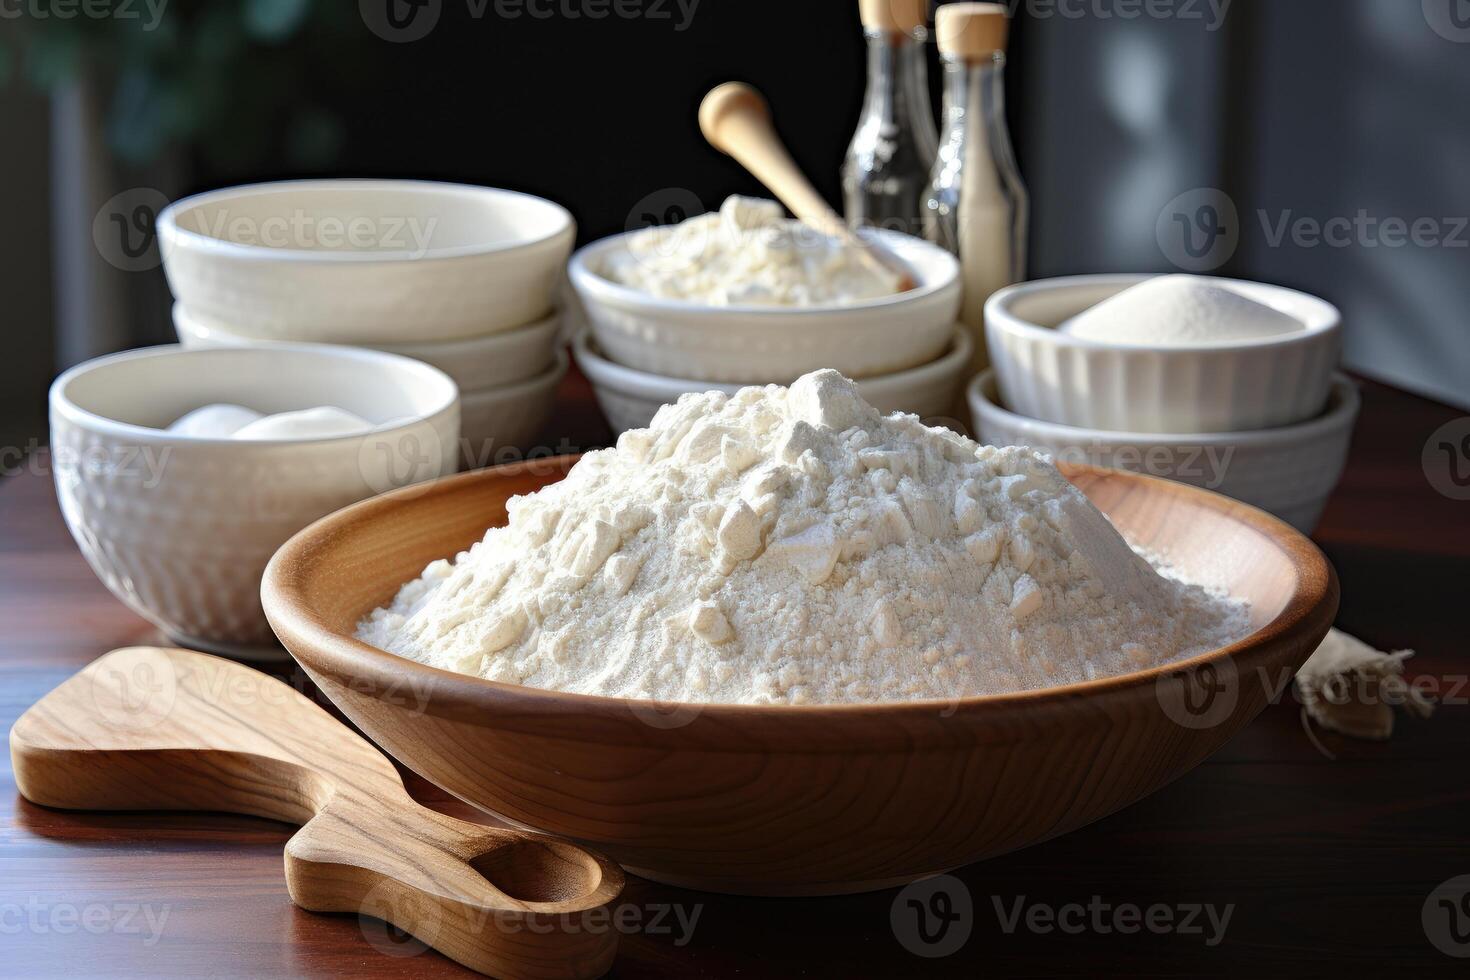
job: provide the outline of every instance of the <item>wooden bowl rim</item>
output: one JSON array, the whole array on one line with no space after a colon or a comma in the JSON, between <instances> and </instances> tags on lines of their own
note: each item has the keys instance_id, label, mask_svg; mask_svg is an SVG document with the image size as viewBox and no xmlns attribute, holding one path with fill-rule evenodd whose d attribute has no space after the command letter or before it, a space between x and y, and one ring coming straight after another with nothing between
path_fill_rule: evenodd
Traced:
<instances>
[{"instance_id":1,"label":"wooden bowl rim","mask_svg":"<svg viewBox=\"0 0 1470 980\"><path fill-rule=\"evenodd\" d=\"M1157 477L1077 463L1061 463L1058 468L1072 481L1081 476L1141 483L1154 492L1179 495L1237 520L1265 536L1290 560L1299 586L1276 617L1235 643L1145 670L1047 688L949 699L801 705L764 705L661 701L564 692L505 683L437 668L401 657L329 628L301 598L302 584L310 577L321 544L351 533L354 526L404 505L463 489L464 485L519 475L532 467L555 467L566 473L580 453L511 463L463 473L392 491L348 506L316 521L289 539L272 557L262 581L262 601L270 623L290 651L307 671L369 681L367 692L400 692L406 688L429 696L424 709L435 715L453 715L459 710L497 713L505 727L513 727L512 716L573 719L603 716L626 720L632 711L664 714L689 710L702 723L800 722L949 720L972 714L1034 709L1063 702L1121 694L1222 661L1289 645L1303 648L1302 661L1326 633L1337 613L1338 585L1335 570L1314 542L1278 518L1221 494ZM677 738L683 728L664 729Z\"/></svg>"}]
</instances>

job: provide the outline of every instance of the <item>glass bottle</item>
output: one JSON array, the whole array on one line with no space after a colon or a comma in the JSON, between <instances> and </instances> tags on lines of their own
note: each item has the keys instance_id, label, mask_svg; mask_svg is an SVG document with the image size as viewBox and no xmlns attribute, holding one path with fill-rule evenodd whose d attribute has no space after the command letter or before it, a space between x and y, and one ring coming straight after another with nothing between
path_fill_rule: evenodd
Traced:
<instances>
[{"instance_id":1,"label":"glass bottle","mask_svg":"<svg viewBox=\"0 0 1470 980\"><path fill-rule=\"evenodd\" d=\"M962 266L963 298L961 318L976 338L977 370L986 364L982 316L986 299L1002 287L1024 279L1027 244L1028 197L1017 167L1005 119L1004 79L1006 22L1003 6L997 4L959 3L940 7L936 24L944 70L943 135L924 203L924 237L958 255Z\"/></svg>"},{"instance_id":2,"label":"glass bottle","mask_svg":"<svg viewBox=\"0 0 1470 980\"><path fill-rule=\"evenodd\" d=\"M939 144L929 92L926 58L926 0L862 0L860 7L867 49L867 86L860 118L841 169L846 219L850 227L874 226L918 236L922 234L922 209L931 165Z\"/></svg>"}]
</instances>

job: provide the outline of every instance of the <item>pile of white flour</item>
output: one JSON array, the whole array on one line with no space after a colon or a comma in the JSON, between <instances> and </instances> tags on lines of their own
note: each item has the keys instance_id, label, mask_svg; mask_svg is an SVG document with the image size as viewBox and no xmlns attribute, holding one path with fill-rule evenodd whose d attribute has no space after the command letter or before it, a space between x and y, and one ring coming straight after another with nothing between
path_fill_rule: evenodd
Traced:
<instances>
[{"instance_id":1,"label":"pile of white flour","mask_svg":"<svg viewBox=\"0 0 1470 980\"><path fill-rule=\"evenodd\" d=\"M845 305L897 293L899 278L864 262L857 248L819 233L800 222L786 218L780 204L768 200L731 195L716 212L696 216L676 225L648 228L627 237L624 248L608 254L599 272L607 278L658 297L719 306L740 305L781 306Z\"/></svg>"},{"instance_id":2,"label":"pile of white flour","mask_svg":"<svg viewBox=\"0 0 1470 980\"><path fill-rule=\"evenodd\" d=\"M1174 347L1257 340L1304 330L1302 321L1244 295L1217 279L1179 274L1154 277L1128 288L1065 321L1057 329L1065 334L1098 341L1134 345Z\"/></svg>"},{"instance_id":3,"label":"pile of white flour","mask_svg":"<svg viewBox=\"0 0 1470 980\"><path fill-rule=\"evenodd\" d=\"M427 664L507 682L572 692L681 701L791 704L944 698L1036 688L1132 671L1229 642L1246 632L1243 606L1157 573L1044 457L1026 449L985 447L907 415L879 416L836 371L819 371L782 387L690 395L660 410L648 429L625 432L615 448L589 454L559 483L509 502L510 522L452 561L437 561L359 627L362 640Z\"/></svg>"}]
</instances>

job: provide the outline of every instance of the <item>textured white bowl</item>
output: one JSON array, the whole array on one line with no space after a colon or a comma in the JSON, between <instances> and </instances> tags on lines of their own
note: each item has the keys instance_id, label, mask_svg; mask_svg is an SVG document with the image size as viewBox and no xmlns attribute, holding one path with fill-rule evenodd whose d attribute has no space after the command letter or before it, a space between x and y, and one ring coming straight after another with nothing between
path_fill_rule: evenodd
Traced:
<instances>
[{"instance_id":1,"label":"textured white bowl","mask_svg":"<svg viewBox=\"0 0 1470 980\"><path fill-rule=\"evenodd\" d=\"M1259 340L1177 348L1108 344L1060 333L1054 328L1067 319L1149 276L1105 275L1040 280L1007 287L990 297L985 309L987 346L1004 402L1022 416L1061 424L1116 431L1172 433L1233 432L1293 424L1319 416L1326 404L1340 349L1340 313L1329 303L1298 291L1259 283L1219 279L1220 284L1302 320L1307 327L1300 332Z\"/></svg>"},{"instance_id":2,"label":"textured white bowl","mask_svg":"<svg viewBox=\"0 0 1470 980\"><path fill-rule=\"evenodd\" d=\"M647 426L661 405L676 402L683 393L719 390L732 395L744 386L661 376L619 365L600 355L585 332L574 340L574 353L579 366L593 384L595 396L615 433ZM884 413L904 411L925 419L944 420L958 407L956 401L974 346L967 330L951 326L949 348L940 358L917 368L856 381L862 396Z\"/></svg>"},{"instance_id":3,"label":"textured white bowl","mask_svg":"<svg viewBox=\"0 0 1470 980\"><path fill-rule=\"evenodd\" d=\"M452 379L422 362L374 351L315 345L195 350L174 345L137 350L89 361L63 373L50 388L51 450L58 498L65 521L92 568L115 595L183 645L250 658L280 656L258 598L261 575L272 554L287 538L319 517L376 493L454 472L459 431L459 397ZM237 402L266 413L338 405L379 425L373 432L355 436L306 440L246 441L173 435L161 428L193 409L212 402Z\"/></svg>"},{"instance_id":4,"label":"textured white bowl","mask_svg":"<svg viewBox=\"0 0 1470 980\"><path fill-rule=\"evenodd\" d=\"M881 231L881 239L911 270L917 286L906 292L861 303L810 307L716 306L659 298L611 281L600 274L608 255L624 248L627 235L612 236L583 247L573 255L568 275L599 349L614 362L659 376L728 383L787 383L812 370L830 366L855 379L890 373L930 362L942 354L950 342L960 303L959 266L953 255L915 237Z\"/></svg>"},{"instance_id":5,"label":"textured white bowl","mask_svg":"<svg viewBox=\"0 0 1470 980\"><path fill-rule=\"evenodd\" d=\"M543 374L555 361L555 351L562 321L560 314L555 312L541 320L503 332L459 340L405 344L370 344L373 349L415 358L440 369L450 376L463 392L516 383ZM174 303L172 317L176 333L185 348L209 348L251 346L266 343L201 321L180 303Z\"/></svg>"},{"instance_id":6,"label":"textured white bowl","mask_svg":"<svg viewBox=\"0 0 1470 980\"><path fill-rule=\"evenodd\" d=\"M1262 430L1203 434L1121 433L1066 426L1024 417L1001 407L993 369L973 380L966 391L982 442L998 446L1021 445L1046 450L1059 459L1156 475L1213 490L1271 512L1307 534L1315 528L1327 501L1343 471L1360 402L1356 387L1344 374L1334 374L1326 410L1317 418L1295 425Z\"/></svg>"},{"instance_id":7,"label":"textured white bowl","mask_svg":"<svg viewBox=\"0 0 1470 980\"><path fill-rule=\"evenodd\" d=\"M370 344L451 340L510 329L547 316L575 236L574 221L563 207L530 195L484 187L422 181L382 180L302 180L242 186L204 193L175 202L158 215L158 230L166 275L173 294L199 320L254 339Z\"/></svg>"},{"instance_id":8,"label":"textured white bowl","mask_svg":"<svg viewBox=\"0 0 1470 980\"><path fill-rule=\"evenodd\" d=\"M553 366L535 377L517 383L461 393L462 415L461 458L467 469L521 460L545 425L553 407L558 384L568 371L569 361L566 350L556 349Z\"/></svg>"}]
</instances>

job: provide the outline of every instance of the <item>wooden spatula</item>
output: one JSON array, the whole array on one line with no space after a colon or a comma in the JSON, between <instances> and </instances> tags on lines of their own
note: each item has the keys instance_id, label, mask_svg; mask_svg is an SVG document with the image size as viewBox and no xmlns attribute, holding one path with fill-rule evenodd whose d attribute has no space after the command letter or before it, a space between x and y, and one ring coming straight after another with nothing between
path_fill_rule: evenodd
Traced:
<instances>
[{"instance_id":1,"label":"wooden spatula","mask_svg":"<svg viewBox=\"0 0 1470 980\"><path fill-rule=\"evenodd\" d=\"M820 232L844 242L856 249L876 268L899 277L898 291L911 290L915 284L909 271L900 260L885 249L856 235L817 192L793 160L775 130L768 103L758 91L745 83L727 82L711 90L702 101L698 115L701 131L710 145L735 159L766 186L801 221Z\"/></svg>"},{"instance_id":2,"label":"wooden spatula","mask_svg":"<svg viewBox=\"0 0 1470 980\"><path fill-rule=\"evenodd\" d=\"M224 810L304 824L284 848L289 896L307 910L358 913L389 922L474 970L509 978L592 978L610 968L619 935L613 928L589 928L590 913L614 902L623 887L623 871L606 858L559 839L468 823L427 809L410 799L389 759L312 702L279 680L233 662L184 650L137 647L112 651L69 679L22 715L11 730L10 745L15 778L23 796L40 805L73 809Z\"/></svg>"}]
</instances>

